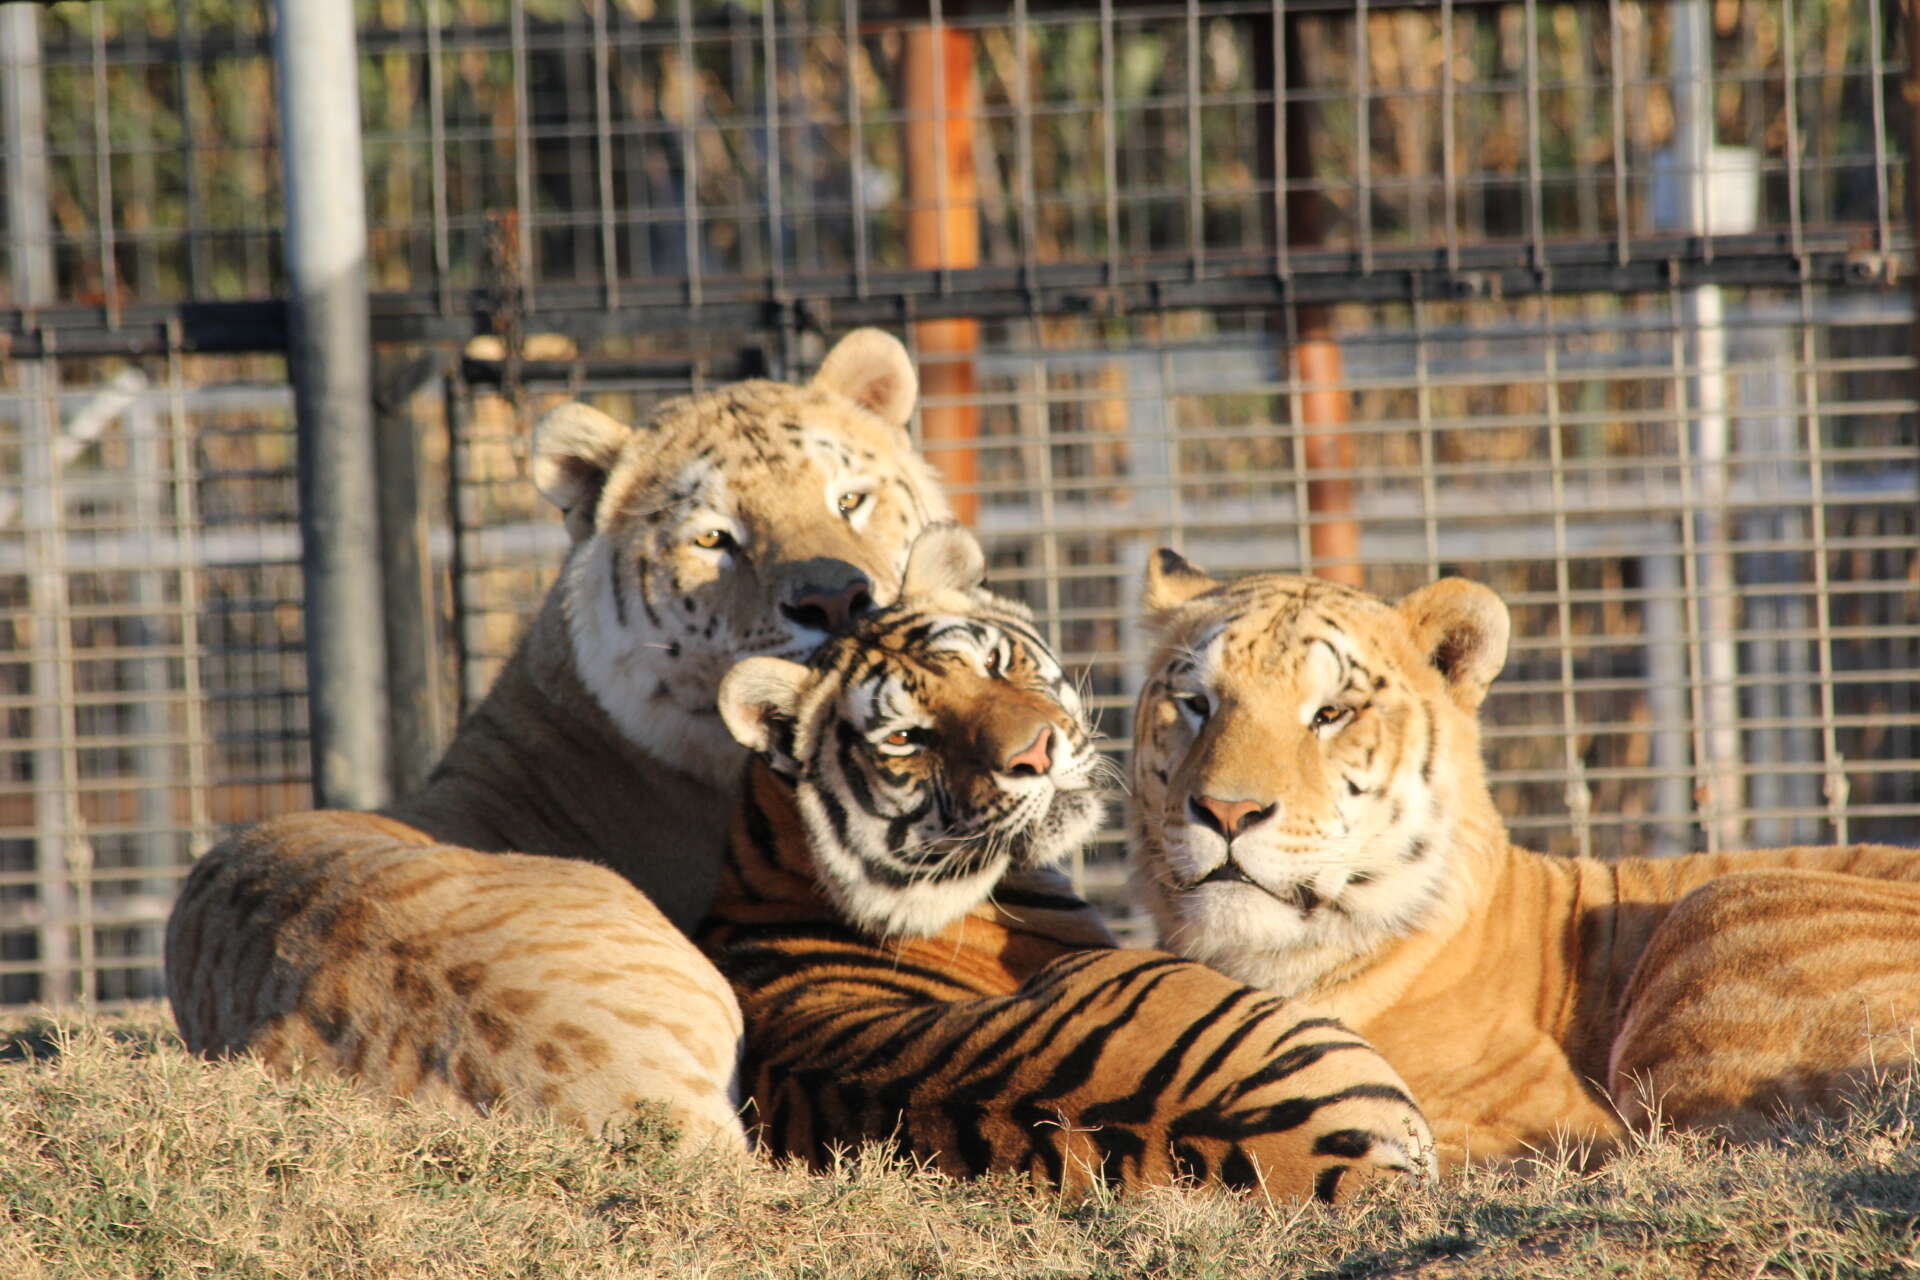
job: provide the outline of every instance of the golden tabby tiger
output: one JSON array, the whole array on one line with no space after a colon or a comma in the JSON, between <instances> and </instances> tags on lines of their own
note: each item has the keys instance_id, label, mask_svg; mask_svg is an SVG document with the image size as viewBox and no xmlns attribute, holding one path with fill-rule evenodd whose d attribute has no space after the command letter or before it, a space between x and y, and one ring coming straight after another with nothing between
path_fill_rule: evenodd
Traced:
<instances>
[{"instance_id":1,"label":"golden tabby tiger","mask_svg":"<svg viewBox=\"0 0 1920 1280\"><path fill-rule=\"evenodd\" d=\"M1655 1107L1676 1123L1747 1125L1781 1104L1819 1104L1898 1043L1869 1036L1903 1032L1920 1018L1920 886L1888 881L1920 880L1920 851L1869 845L1606 862L1548 857L1512 844L1482 775L1476 710L1507 655L1509 614L1492 590L1457 578L1440 581L1393 604L1322 580L1274 574L1222 584L1163 549L1150 565L1145 599L1159 648L1137 707L1134 788L1137 884L1169 947L1251 982L1325 1005L1381 1049L1414 1088L1448 1159L1510 1156L1562 1136L1604 1144Z\"/></svg>"}]
</instances>

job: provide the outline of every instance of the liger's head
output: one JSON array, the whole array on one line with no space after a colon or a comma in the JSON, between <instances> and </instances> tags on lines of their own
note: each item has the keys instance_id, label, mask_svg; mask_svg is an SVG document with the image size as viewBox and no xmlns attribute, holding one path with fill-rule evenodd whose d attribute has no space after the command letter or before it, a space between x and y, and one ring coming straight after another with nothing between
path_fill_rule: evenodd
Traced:
<instances>
[{"instance_id":1,"label":"liger's head","mask_svg":"<svg viewBox=\"0 0 1920 1280\"><path fill-rule=\"evenodd\" d=\"M844 337L805 386L753 379L662 404L639 427L630 427L585 404L564 404L545 415L536 429L531 472L538 487L562 512L574 544L559 588L580 678L622 733L666 763L718 783L736 776L741 754L714 712L718 682L736 660L755 653L802 658L848 621L895 591L914 535L949 510L931 472L913 448L906 427L917 393L917 378L903 346L888 334L867 328Z\"/></svg>"}]
</instances>

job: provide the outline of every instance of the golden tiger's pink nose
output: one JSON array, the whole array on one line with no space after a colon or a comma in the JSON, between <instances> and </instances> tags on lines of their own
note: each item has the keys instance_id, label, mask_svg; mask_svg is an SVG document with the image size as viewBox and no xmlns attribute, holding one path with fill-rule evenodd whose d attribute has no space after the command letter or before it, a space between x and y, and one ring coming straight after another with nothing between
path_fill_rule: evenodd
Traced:
<instances>
[{"instance_id":1,"label":"golden tiger's pink nose","mask_svg":"<svg viewBox=\"0 0 1920 1280\"><path fill-rule=\"evenodd\" d=\"M831 633L843 630L852 619L870 611L872 604L869 583L863 577L836 589L809 588L782 607L783 614L796 624L812 629Z\"/></svg>"},{"instance_id":2,"label":"golden tiger's pink nose","mask_svg":"<svg viewBox=\"0 0 1920 1280\"><path fill-rule=\"evenodd\" d=\"M1255 800L1224 800L1205 795L1188 799L1191 815L1204 826L1208 826L1230 841L1243 831L1272 814L1276 806L1271 804L1263 806Z\"/></svg>"},{"instance_id":3,"label":"golden tiger's pink nose","mask_svg":"<svg viewBox=\"0 0 1920 1280\"><path fill-rule=\"evenodd\" d=\"M1050 751L1052 736L1051 728L1043 726L1033 741L1003 762L1002 771L1013 776L1040 776L1049 772L1051 765Z\"/></svg>"}]
</instances>

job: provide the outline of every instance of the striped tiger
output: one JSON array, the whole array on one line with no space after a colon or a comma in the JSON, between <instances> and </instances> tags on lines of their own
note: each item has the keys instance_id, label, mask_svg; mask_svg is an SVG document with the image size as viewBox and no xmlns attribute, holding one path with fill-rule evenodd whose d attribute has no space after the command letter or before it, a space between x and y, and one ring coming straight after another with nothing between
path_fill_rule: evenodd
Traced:
<instances>
[{"instance_id":1,"label":"striped tiger","mask_svg":"<svg viewBox=\"0 0 1920 1280\"><path fill-rule=\"evenodd\" d=\"M1756 1129L1781 1106L1834 1103L1920 1020L1920 884L1920 851L1882 846L1786 849L1612 861L1551 857L1515 846L1494 806L1482 768L1476 710L1506 658L1510 623L1504 602L1483 585L1446 578L1393 603L1318 579L1270 573L1223 584L1164 549L1150 563L1145 599L1159 646L1136 709L1133 799L1137 882L1170 948L1281 994L1324 1003L1378 1046L1412 1084L1438 1134L1443 1162L1514 1156L1570 1138L1599 1153L1657 1112L1676 1124Z\"/></svg>"},{"instance_id":2,"label":"striped tiger","mask_svg":"<svg viewBox=\"0 0 1920 1280\"><path fill-rule=\"evenodd\" d=\"M1429 1131L1399 1077L1374 1050L1335 1020L1161 952L1115 949L1103 923L1051 867L1097 829L1103 764L1078 697L1021 607L983 592L980 547L958 526L934 525L911 548L899 603L859 620L806 664L748 658L722 681L719 708L733 734L755 754L714 910L699 939L733 984L748 1025L743 1077L764 1148L821 1167L841 1145L876 1140L960 1177L1006 1171L1064 1189L1194 1182L1332 1199L1382 1174L1425 1171Z\"/></svg>"}]
</instances>

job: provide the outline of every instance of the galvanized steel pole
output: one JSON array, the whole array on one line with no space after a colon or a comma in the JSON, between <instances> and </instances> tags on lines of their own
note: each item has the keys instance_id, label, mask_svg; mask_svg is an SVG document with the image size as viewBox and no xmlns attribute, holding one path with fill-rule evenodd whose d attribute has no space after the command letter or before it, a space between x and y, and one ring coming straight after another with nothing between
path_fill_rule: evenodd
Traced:
<instances>
[{"instance_id":1,"label":"galvanized steel pole","mask_svg":"<svg viewBox=\"0 0 1920 1280\"><path fill-rule=\"evenodd\" d=\"M77 823L75 779L72 775L71 699L62 699L61 641L67 606L68 579L64 571L64 513L60 499L55 361L21 360L17 376L22 411L21 517L34 571L28 577L32 699L28 734L37 744L31 755L38 901L43 918L39 931L40 1001L60 1004L84 990L74 970L77 862L73 858L85 846ZM54 303L56 290L42 58L37 9L17 5L0 7L0 143L5 144L8 256L13 304L29 309Z\"/></svg>"},{"instance_id":2,"label":"galvanized steel pole","mask_svg":"<svg viewBox=\"0 0 1920 1280\"><path fill-rule=\"evenodd\" d=\"M382 614L382 574L367 291L366 230L354 18L350 0L277 0L274 42L286 197L285 248L290 290L290 368L296 400L314 792L322 807L369 808L389 799L386 669Z\"/></svg>"}]
</instances>

